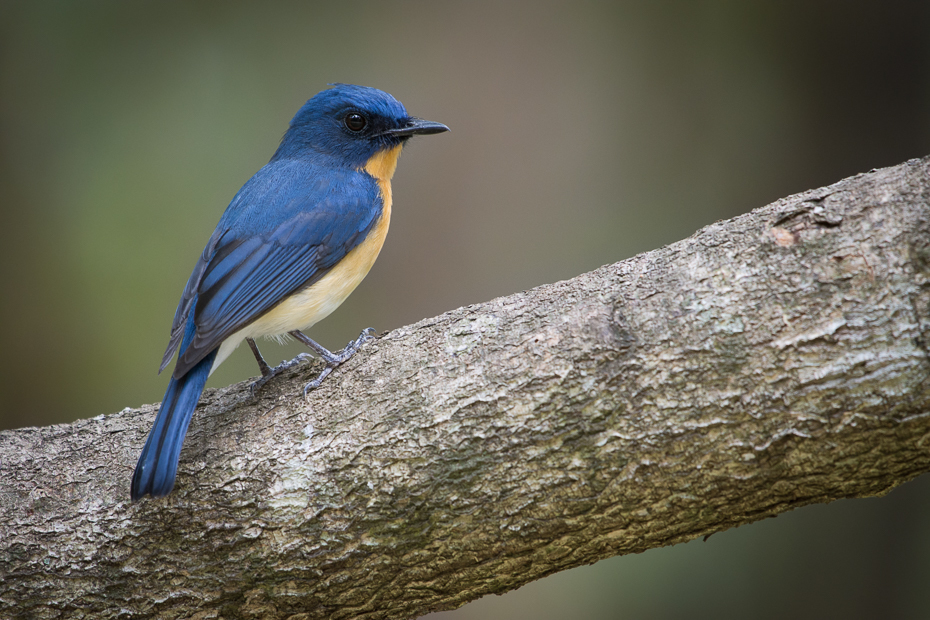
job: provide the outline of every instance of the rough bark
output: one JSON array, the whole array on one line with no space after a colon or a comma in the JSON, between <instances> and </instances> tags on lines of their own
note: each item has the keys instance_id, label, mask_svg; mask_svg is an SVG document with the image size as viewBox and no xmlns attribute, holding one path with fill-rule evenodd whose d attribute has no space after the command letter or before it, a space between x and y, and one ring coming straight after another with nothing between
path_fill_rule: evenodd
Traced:
<instances>
[{"instance_id":1,"label":"rough bark","mask_svg":"<svg viewBox=\"0 0 930 620\"><path fill-rule=\"evenodd\" d=\"M460 309L385 334L333 375L305 403L299 389L320 367L306 366L271 384L254 400L244 383L205 393L191 425L174 494L163 500L129 503L128 482L156 406L45 428L0 432L0 617L408 618L511 589L554 572L613 556L681 542L816 502L881 494L930 468L930 157L851 178L706 227L688 239L566 281Z\"/></svg>"}]
</instances>

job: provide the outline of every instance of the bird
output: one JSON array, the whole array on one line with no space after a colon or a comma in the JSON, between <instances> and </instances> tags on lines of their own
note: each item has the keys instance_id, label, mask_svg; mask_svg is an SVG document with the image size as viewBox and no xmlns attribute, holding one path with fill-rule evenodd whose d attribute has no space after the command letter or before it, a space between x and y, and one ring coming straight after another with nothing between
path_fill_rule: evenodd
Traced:
<instances>
[{"instance_id":1,"label":"bird","mask_svg":"<svg viewBox=\"0 0 930 620\"><path fill-rule=\"evenodd\" d=\"M448 132L446 125L411 116L396 98L376 88L334 83L309 100L296 112L270 161L249 179L233 197L201 254L184 289L173 320L169 341L158 372L163 372L178 351L177 360L164 397L133 474L130 491L132 502L145 496L164 497L173 490L183 439L208 377L244 340L251 347L262 375L253 385L253 392L278 373L307 357L307 353L271 369L254 343L257 337L297 338L327 363L321 375L305 387L304 396L373 336L371 327L340 351L331 352L302 333L334 311L367 275L382 248L389 225L392 206L391 180L403 147L412 136Z\"/></svg>"}]
</instances>

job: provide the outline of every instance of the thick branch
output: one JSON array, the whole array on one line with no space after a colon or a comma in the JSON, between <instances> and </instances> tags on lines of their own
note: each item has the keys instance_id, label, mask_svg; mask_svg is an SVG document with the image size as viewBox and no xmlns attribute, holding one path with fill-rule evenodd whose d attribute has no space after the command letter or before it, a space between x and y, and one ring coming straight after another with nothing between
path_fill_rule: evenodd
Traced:
<instances>
[{"instance_id":1,"label":"thick branch","mask_svg":"<svg viewBox=\"0 0 930 620\"><path fill-rule=\"evenodd\" d=\"M930 468L930 158L854 177L707 227L687 240L566 281L454 311L385 334L330 377L305 403L300 388L318 368L306 367L269 385L256 401L244 383L205 393L184 447L176 491L165 500L129 504L128 482L156 408L150 406L68 425L0 432L0 617L114 617L408 618L514 588L545 575L610 556L676 543L813 503L882 493Z\"/></svg>"}]
</instances>

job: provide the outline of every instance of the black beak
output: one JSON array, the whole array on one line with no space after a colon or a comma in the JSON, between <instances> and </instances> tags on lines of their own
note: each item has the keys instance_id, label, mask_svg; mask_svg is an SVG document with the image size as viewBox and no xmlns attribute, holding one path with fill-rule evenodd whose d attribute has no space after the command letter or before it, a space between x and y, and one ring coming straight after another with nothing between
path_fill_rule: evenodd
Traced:
<instances>
[{"instance_id":1,"label":"black beak","mask_svg":"<svg viewBox=\"0 0 930 620\"><path fill-rule=\"evenodd\" d=\"M410 117L404 127L386 130L383 134L401 138L408 137L415 135L424 135L435 134L449 131L449 128L443 124L413 117Z\"/></svg>"}]
</instances>

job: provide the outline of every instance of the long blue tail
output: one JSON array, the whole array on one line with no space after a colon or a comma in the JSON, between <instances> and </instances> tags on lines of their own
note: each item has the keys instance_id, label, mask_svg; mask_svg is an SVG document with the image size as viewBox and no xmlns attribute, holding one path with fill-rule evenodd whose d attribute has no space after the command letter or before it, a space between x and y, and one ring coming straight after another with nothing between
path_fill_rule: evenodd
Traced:
<instances>
[{"instance_id":1,"label":"long blue tail","mask_svg":"<svg viewBox=\"0 0 930 620\"><path fill-rule=\"evenodd\" d=\"M180 452L191 418L205 384L218 350L215 349L180 379L171 378L164 398L154 424L138 461L131 484L131 497L134 502L147 494L157 497L165 496L171 491L174 485ZM181 351L185 349L187 343L182 343Z\"/></svg>"}]
</instances>

